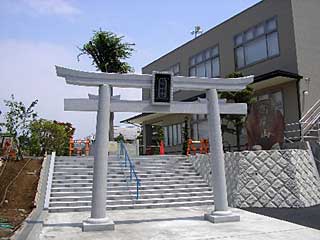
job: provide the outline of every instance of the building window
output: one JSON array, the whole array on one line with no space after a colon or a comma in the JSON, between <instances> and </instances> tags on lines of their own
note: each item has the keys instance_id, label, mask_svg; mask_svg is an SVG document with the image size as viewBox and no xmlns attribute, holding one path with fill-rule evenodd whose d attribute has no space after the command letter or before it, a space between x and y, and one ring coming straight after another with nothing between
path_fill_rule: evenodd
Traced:
<instances>
[{"instance_id":1,"label":"building window","mask_svg":"<svg viewBox=\"0 0 320 240\"><path fill-rule=\"evenodd\" d=\"M177 127L177 135L178 137L177 144L182 144L182 124L178 124Z\"/></svg>"},{"instance_id":2,"label":"building window","mask_svg":"<svg viewBox=\"0 0 320 240\"><path fill-rule=\"evenodd\" d=\"M169 145L168 139L169 141L168 135L169 137L168 132L168 127L163 127L164 137L164 145L167 146Z\"/></svg>"},{"instance_id":3,"label":"building window","mask_svg":"<svg viewBox=\"0 0 320 240\"><path fill-rule=\"evenodd\" d=\"M172 132L172 126L168 126L168 146L172 146L173 140L173 138L172 135L173 137Z\"/></svg>"},{"instance_id":4,"label":"building window","mask_svg":"<svg viewBox=\"0 0 320 240\"><path fill-rule=\"evenodd\" d=\"M182 132L183 128L183 123L179 123L179 124L172 125L163 127L164 133L164 140L165 146L173 146L177 145L182 144L183 140Z\"/></svg>"},{"instance_id":5,"label":"building window","mask_svg":"<svg viewBox=\"0 0 320 240\"><path fill-rule=\"evenodd\" d=\"M177 129L177 125L173 125L173 145L177 145L178 140Z\"/></svg>"},{"instance_id":6,"label":"building window","mask_svg":"<svg viewBox=\"0 0 320 240\"><path fill-rule=\"evenodd\" d=\"M190 58L190 62L189 74L190 76L207 77L216 77L220 76L220 67L219 56L219 52L218 46L214 47L201 52Z\"/></svg>"},{"instance_id":7,"label":"building window","mask_svg":"<svg viewBox=\"0 0 320 240\"><path fill-rule=\"evenodd\" d=\"M164 71L172 72L174 76L175 75L179 75L180 73L180 64L178 63L174 65L173 65Z\"/></svg>"},{"instance_id":8,"label":"building window","mask_svg":"<svg viewBox=\"0 0 320 240\"><path fill-rule=\"evenodd\" d=\"M250 29L235 36L234 41L235 48L234 52L235 52L236 67L237 69L245 67L266 59L276 56L280 54L279 45L277 25L277 21L276 18L272 18Z\"/></svg>"}]
</instances>

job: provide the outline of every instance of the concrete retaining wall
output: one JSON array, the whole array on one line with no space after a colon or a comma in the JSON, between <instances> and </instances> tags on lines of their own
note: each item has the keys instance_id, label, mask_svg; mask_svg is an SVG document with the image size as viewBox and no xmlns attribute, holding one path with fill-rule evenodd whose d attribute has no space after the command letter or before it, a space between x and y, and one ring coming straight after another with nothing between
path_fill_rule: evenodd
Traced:
<instances>
[{"instance_id":1,"label":"concrete retaining wall","mask_svg":"<svg viewBox=\"0 0 320 240\"><path fill-rule=\"evenodd\" d=\"M127 150L130 156L139 156L139 144L137 140L136 142L130 143L125 143ZM110 155L117 155L119 151L119 143L118 143L114 141L109 141L109 148L108 150ZM94 156L95 147L95 143L92 143L91 147L90 148L90 156Z\"/></svg>"},{"instance_id":2,"label":"concrete retaining wall","mask_svg":"<svg viewBox=\"0 0 320 240\"><path fill-rule=\"evenodd\" d=\"M229 205L233 207L281 207L296 208L307 207L320 204L320 179L312 156L309 155L309 151L298 149L288 149L286 150L254 151L234 152L225 154L225 161L227 188ZM190 156L190 159L197 172L212 186L211 166L208 159L208 155L200 155Z\"/></svg>"}]
</instances>

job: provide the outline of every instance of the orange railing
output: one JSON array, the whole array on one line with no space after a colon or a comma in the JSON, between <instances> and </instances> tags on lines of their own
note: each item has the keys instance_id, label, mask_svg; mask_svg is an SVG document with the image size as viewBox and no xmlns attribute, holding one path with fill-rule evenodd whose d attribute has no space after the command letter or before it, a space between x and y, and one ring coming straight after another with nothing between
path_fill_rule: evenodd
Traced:
<instances>
[{"instance_id":1,"label":"orange railing","mask_svg":"<svg viewBox=\"0 0 320 240\"><path fill-rule=\"evenodd\" d=\"M79 156L82 156L83 154L83 144L84 146L84 152L85 156L87 156L89 155L90 147L90 141L89 139L81 140L75 140L71 138L70 137L69 144L69 156L71 156L75 154Z\"/></svg>"},{"instance_id":2,"label":"orange railing","mask_svg":"<svg viewBox=\"0 0 320 240\"><path fill-rule=\"evenodd\" d=\"M201 154L207 154L209 151L209 143L208 139L200 139L200 141L197 141L190 139L188 141L187 151L187 155L191 155L190 154L192 151L194 156L197 152L197 151Z\"/></svg>"}]
</instances>

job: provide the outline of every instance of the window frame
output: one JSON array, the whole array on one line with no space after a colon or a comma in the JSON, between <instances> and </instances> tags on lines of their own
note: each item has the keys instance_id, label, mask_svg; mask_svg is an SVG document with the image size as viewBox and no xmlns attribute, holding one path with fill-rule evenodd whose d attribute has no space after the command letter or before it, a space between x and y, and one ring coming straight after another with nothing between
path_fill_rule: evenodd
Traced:
<instances>
[{"instance_id":1,"label":"window frame","mask_svg":"<svg viewBox=\"0 0 320 240\"><path fill-rule=\"evenodd\" d=\"M279 35L279 27L277 15L273 17L265 20L235 35L233 39L234 51L234 56L235 68L236 70L240 70L260 63L280 56L281 54ZM263 37L266 45L267 55L266 57L253 62L249 64L247 64L246 55L246 46L250 43L262 37ZM273 55L271 56L269 55L268 42L268 35L274 34L272 33L276 33L278 42L278 54ZM243 49L244 62L244 66L240 67L238 67L238 61L236 52L238 48L239 48L242 47ZM254 37L252 39L248 40L245 39L245 33L253 29L253 33ZM267 26L268 23L274 20L276 25L275 29L268 31ZM261 26L262 24L264 27L264 33L262 34L257 35L257 33L256 29ZM242 42L239 44L237 44L237 38L242 35Z\"/></svg>"},{"instance_id":2,"label":"window frame","mask_svg":"<svg viewBox=\"0 0 320 240\"><path fill-rule=\"evenodd\" d=\"M180 63L179 61L178 63L176 63L167 68L162 71L167 72L173 72L171 73L175 76L179 76L181 72L181 70L180 66L181 68ZM175 73L174 70L175 66L176 68L177 66L179 71Z\"/></svg>"},{"instance_id":3,"label":"window frame","mask_svg":"<svg viewBox=\"0 0 320 240\"><path fill-rule=\"evenodd\" d=\"M168 145L165 145L169 147L177 146L183 144L183 127L184 122L179 122L177 123L161 126L163 127L164 131L167 131L167 135L168 139L167 138ZM171 135L170 133L171 131ZM168 130L165 130L166 129Z\"/></svg>"},{"instance_id":4,"label":"window frame","mask_svg":"<svg viewBox=\"0 0 320 240\"><path fill-rule=\"evenodd\" d=\"M220 76L221 74L220 54L219 44L216 44L211 47L207 48L196 54L191 56L189 59L189 64L188 75L197 77L197 66L201 65L199 64L204 64L205 68L205 75L207 75L206 64L209 60L210 62L211 76L206 76L210 78L215 78ZM219 70L219 74L215 76L212 76L213 72L212 62L214 59L218 59ZM210 58L206 58L206 54L209 50L210 54ZM198 62L197 63L197 58L201 55L202 60ZM191 69L194 68L195 75L191 75ZM214 49L217 49L217 53L215 54L213 54Z\"/></svg>"},{"instance_id":5,"label":"window frame","mask_svg":"<svg viewBox=\"0 0 320 240\"><path fill-rule=\"evenodd\" d=\"M164 138L164 145L167 146L169 145L169 132L168 134L169 130L167 126L163 126Z\"/></svg>"}]
</instances>

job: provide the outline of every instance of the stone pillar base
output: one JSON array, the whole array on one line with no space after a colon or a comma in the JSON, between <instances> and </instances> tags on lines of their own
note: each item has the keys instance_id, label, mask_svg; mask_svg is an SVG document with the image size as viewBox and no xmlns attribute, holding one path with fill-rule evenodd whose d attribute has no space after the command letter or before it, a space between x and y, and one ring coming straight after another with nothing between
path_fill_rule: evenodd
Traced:
<instances>
[{"instance_id":1,"label":"stone pillar base","mask_svg":"<svg viewBox=\"0 0 320 240\"><path fill-rule=\"evenodd\" d=\"M96 231L104 231L113 230L115 229L115 225L113 221L111 219L107 218L97 219L90 218L86 220L84 220L82 226L82 230L83 232Z\"/></svg>"},{"instance_id":2,"label":"stone pillar base","mask_svg":"<svg viewBox=\"0 0 320 240\"><path fill-rule=\"evenodd\" d=\"M230 211L212 211L212 212L204 214L204 219L213 223L217 223L232 222L236 222L240 221L240 215L233 213Z\"/></svg>"}]
</instances>

